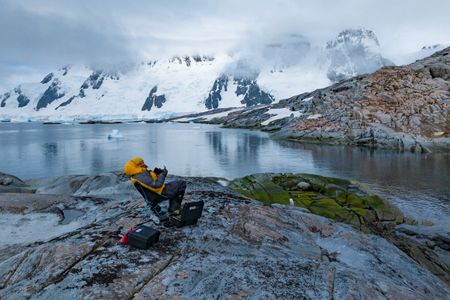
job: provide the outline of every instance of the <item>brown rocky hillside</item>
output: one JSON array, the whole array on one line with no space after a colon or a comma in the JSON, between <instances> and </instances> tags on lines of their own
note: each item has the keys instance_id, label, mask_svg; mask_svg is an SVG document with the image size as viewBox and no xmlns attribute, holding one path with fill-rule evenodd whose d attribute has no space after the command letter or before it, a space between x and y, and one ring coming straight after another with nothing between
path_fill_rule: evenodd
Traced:
<instances>
[{"instance_id":1,"label":"brown rocky hillside","mask_svg":"<svg viewBox=\"0 0 450 300\"><path fill-rule=\"evenodd\" d=\"M239 110L231 110L227 116L222 111L193 115L189 118L185 117L179 120L222 124L228 127L255 128L276 132L276 136L304 142L345 144L367 146L377 148L388 148L415 152L450 151L450 48L446 48L426 58L405 66L383 68L373 73L354 77L325 88L291 97L275 104ZM284 109L283 116L276 116Z\"/></svg>"},{"instance_id":2,"label":"brown rocky hillside","mask_svg":"<svg viewBox=\"0 0 450 300\"><path fill-rule=\"evenodd\" d=\"M403 149L408 148L418 151L425 151L430 147L439 146L439 142L443 142L450 137L450 124L449 120L450 106L450 48L447 48L427 58L406 66L383 68L372 74L360 76L344 81L327 88L304 94L282 101L280 105L289 106L293 110L303 111L304 115L290 123L285 130L295 138L339 139L349 143L376 145ZM313 98L309 101L303 101L309 97ZM442 146L449 146L448 142Z\"/></svg>"}]
</instances>

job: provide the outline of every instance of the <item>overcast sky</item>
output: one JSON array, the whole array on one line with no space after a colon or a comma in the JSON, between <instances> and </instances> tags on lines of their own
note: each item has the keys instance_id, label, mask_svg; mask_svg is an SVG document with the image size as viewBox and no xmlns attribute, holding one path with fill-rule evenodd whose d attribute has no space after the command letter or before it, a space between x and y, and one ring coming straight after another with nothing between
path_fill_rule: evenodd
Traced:
<instances>
[{"instance_id":1,"label":"overcast sky","mask_svg":"<svg viewBox=\"0 0 450 300\"><path fill-rule=\"evenodd\" d=\"M304 35L318 46L335 37L342 29L360 27L373 30L379 39L384 55L392 59L419 49L424 45L450 44L450 0L312 0L308 1L296 0L234 0L220 1L216 0L128 1L110 0L106 1L82 0L0 0L0 89L32 77L41 78L42 74L69 63L83 63L91 65L118 65L150 58L169 53L211 53L238 49L252 43L270 41L278 37L294 33Z\"/></svg>"}]
</instances>

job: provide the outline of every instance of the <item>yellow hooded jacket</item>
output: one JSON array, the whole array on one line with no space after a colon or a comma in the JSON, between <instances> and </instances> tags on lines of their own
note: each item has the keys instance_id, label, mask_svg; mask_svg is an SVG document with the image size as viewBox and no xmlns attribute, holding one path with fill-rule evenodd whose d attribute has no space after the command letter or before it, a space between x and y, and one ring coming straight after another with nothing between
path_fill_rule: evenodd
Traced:
<instances>
[{"instance_id":1,"label":"yellow hooded jacket","mask_svg":"<svg viewBox=\"0 0 450 300\"><path fill-rule=\"evenodd\" d=\"M131 178L130 179L130 180L133 184L137 182L146 188L159 194L161 194L165 186L164 183L161 187L155 188L149 186L134 178L133 176L145 172L149 172L150 177L151 175L152 180L156 181L158 178L157 174L152 171L149 171L145 168L138 166L138 162L143 161L141 158L137 157L127 162L124 166L124 173Z\"/></svg>"}]
</instances>

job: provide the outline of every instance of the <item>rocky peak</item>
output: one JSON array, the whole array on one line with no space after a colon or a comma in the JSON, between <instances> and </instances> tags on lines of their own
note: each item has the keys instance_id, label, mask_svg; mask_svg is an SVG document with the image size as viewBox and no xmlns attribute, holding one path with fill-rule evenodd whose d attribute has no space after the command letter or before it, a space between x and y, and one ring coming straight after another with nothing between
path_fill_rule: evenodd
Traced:
<instances>
[{"instance_id":1,"label":"rocky peak","mask_svg":"<svg viewBox=\"0 0 450 300\"><path fill-rule=\"evenodd\" d=\"M209 62L214 61L215 58L213 56L195 54L193 55L174 56L168 60L171 63L183 64L187 66L188 67L190 67L192 63Z\"/></svg>"},{"instance_id":2,"label":"rocky peak","mask_svg":"<svg viewBox=\"0 0 450 300\"><path fill-rule=\"evenodd\" d=\"M372 72L386 65L392 65L392 63L381 56L379 42L374 32L370 30L362 29L349 29L341 32L336 39L328 42L326 47L330 64L327 74L328 78L333 81L338 81L358 75Z\"/></svg>"},{"instance_id":3,"label":"rocky peak","mask_svg":"<svg viewBox=\"0 0 450 300\"><path fill-rule=\"evenodd\" d=\"M363 29L362 27L357 29L350 29L344 30L338 34L338 36L334 40L327 42L327 48L346 47L355 46L359 46L364 45L368 47L374 47L374 50L378 50L379 42L375 34L372 30Z\"/></svg>"}]
</instances>

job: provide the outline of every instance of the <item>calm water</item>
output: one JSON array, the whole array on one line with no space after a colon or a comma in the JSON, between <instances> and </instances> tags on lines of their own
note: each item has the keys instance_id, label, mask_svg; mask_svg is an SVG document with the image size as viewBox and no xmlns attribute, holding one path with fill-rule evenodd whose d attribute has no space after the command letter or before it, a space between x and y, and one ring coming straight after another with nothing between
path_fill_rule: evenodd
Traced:
<instances>
[{"instance_id":1,"label":"calm water","mask_svg":"<svg viewBox=\"0 0 450 300\"><path fill-rule=\"evenodd\" d=\"M383 151L378 151L340 146L305 145L291 142L270 140L265 132L235 129L222 129L216 126L192 124L142 124L48 125L33 123L0 123L0 171L13 174L23 179L71 174L94 174L120 169L127 160L136 155L143 156L150 167L166 165L170 173L187 176L214 176L232 178L260 172L302 172L354 179L363 182L372 190L397 203L408 215L421 219L431 219L441 223L450 218L450 154L421 155ZM123 138L107 139L107 135L117 128Z\"/></svg>"}]
</instances>

